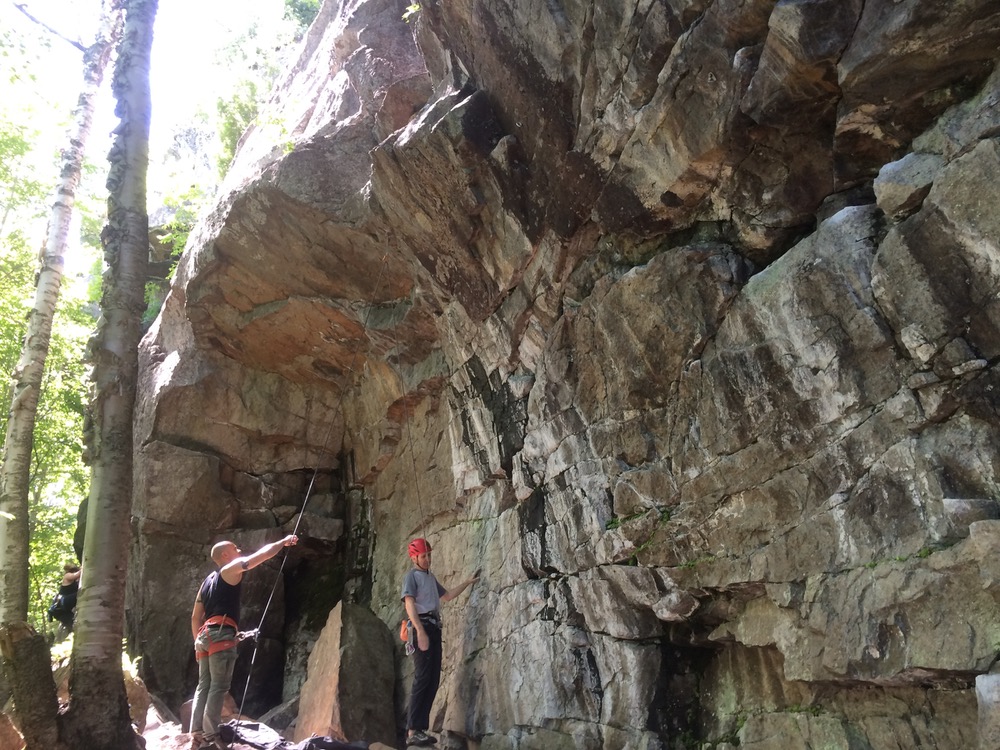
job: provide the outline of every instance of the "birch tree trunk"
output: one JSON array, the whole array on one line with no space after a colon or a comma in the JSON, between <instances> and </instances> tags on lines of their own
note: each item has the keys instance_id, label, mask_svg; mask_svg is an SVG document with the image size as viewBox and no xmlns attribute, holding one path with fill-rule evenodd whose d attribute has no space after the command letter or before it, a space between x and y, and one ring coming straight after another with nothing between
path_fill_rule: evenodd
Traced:
<instances>
[{"instance_id":1,"label":"birch tree trunk","mask_svg":"<svg viewBox=\"0 0 1000 750\"><path fill-rule=\"evenodd\" d=\"M131 726L121 665L126 575L129 547L133 460L133 411L136 394L138 355L149 247L146 190L150 109L149 73L152 38L157 0L128 0L124 35L115 68L113 85L120 121L110 155L108 222L102 234L108 268L101 306L103 315L93 344L95 395L92 405L94 436L92 475L84 547L84 573L78 602L70 683L70 708L65 717L67 744L79 750L123 750L137 746Z\"/></svg>"},{"instance_id":2,"label":"birch tree trunk","mask_svg":"<svg viewBox=\"0 0 1000 750\"><path fill-rule=\"evenodd\" d=\"M70 223L84 159L85 146L90 133L96 100L111 53L121 34L121 6L125 0L107 0L95 41L84 53L84 81L67 147L63 150L61 168L42 252L35 298L18 364L14 371L12 397L0 471L0 623L26 622L28 613L29 505L29 478L36 414L55 310L60 291Z\"/></svg>"},{"instance_id":3,"label":"birch tree trunk","mask_svg":"<svg viewBox=\"0 0 1000 750\"><path fill-rule=\"evenodd\" d=\"M53 676L48 644L44 636L36 633L24 623L0 625L0 652L8 666L8 672L12 685L19 728L24 741L25 750L68 750L59 738L58 704L56 686Z\"/></svg>"}]
</instances>

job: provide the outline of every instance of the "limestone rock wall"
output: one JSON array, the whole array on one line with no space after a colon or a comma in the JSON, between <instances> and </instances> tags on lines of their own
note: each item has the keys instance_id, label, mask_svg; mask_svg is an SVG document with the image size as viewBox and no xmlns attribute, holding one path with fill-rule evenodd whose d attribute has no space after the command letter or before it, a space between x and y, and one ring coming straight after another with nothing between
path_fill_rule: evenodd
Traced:
<instances>
[{"instance_id":1,"label":"limestone rock wall","mask_svg":"<svg viewBox=\"0 0 1000 750\"><path fill-rule=\"evenodd\" d=\"M189 686L187 611L211 541L225 537L265 541L293 524L311 476L321 476L320 502L305 509L316 531L281 576L286 592L271 633L273 669L286 665L284 699L294 698L311 647L336 600L366 604L393 630L408 537L426 535L435 547L434 570L447 586L482 568L480 583L445 609L446 673L431 720L454 748L587 748L986 748L998 723L985 686L978 706L974 685L1000 654L1000 380L996 364L1000 348L1000 6L989 0L641 0L637 2L433 0L405 23L403 0L328 0L266 115L247 134L217 205L194 232L161 316L143 342L130 626L154 691L180 697ZM408 663L399 658L399 687L405 692Z\"/></svg>"}]
</instances>

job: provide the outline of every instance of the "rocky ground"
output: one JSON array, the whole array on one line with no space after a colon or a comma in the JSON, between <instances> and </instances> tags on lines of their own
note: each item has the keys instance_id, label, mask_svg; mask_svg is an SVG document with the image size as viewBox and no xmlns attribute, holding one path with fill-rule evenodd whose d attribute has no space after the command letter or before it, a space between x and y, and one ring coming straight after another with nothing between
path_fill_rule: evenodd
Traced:
<instances>
[{"instance_id":1,"label":"rocky ground","mask_svg":"<svg viewBox=\"0 0 1000 750\"><path fill-rule=\"evenodd\" d=\"M145 724L141 734L146 750L197 750L201 745L201 737L183 731L186 719L176 717L158 701L154 699L149 701ZM235 699L228 695L223 711L223 721L229 721L237 716ZM253 746L237 742L230 745L230 750L255 750ZM377 742L369 744L370 750L391 750L390 746ZM279 732L291 742L292 730ZM189 710L189 703L182 707L182 713L186 715ZM256 721L250 717L246 717L248 721Z\"/></svg>"}]
</instances>

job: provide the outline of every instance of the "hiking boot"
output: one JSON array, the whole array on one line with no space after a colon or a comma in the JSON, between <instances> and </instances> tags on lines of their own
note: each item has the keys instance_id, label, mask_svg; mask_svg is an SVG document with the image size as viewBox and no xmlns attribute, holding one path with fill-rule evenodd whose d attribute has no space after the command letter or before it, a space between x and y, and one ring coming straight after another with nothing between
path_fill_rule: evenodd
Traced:
<instances>
[{"instance_id":1,"label":"hiking boot","mask_svg":"<svg viewBox=\"0 0 1000 750\"><path fill-rule=\"evenodd\" d=\"M407 746L427 747L437 743L437 739L422 730L418 730L407 738Z\"/></svg>"}]
</instances>

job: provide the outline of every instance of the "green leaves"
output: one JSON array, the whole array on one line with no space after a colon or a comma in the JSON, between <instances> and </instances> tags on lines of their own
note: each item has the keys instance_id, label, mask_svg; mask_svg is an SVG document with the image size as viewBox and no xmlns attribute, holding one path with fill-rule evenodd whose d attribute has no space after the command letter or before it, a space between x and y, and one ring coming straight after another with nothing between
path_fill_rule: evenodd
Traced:
<instances>
[{"instance_id":1,"label":"green leaves","mask_svg":"<svg viewBox=\"0 0 1000 750\"><path fill-rule=\"evenodd\" d=\"M300 38L312 23L318 13L320 5L320 0L285 0L285 18L295 21L298 25L298 31L295 38Z\"/></svg>"},{"instance_id":2,"label":"green leaves","mask_svg":"<svg viewBox=\"0 0 1000 750\"><path fill-rule=\"evenodd\" d=\"M13 223L9 220L23 213L32 219L44 214L44 198L47 186L36 177L29 160L32 155L32 141L38 134L25 126L12 123L0 114L0 185L3 189L0 193L0 234Z\"/></svg>"},{"instance_id":3,"label":"green leaves","mask_svg":"<svg viewBox=\"0 0 1000 750\"><path fill-rule=\"evenodd\" d=\"M258 86L261 81L246 79L238 83L230 96L219 100L217 106L219 118L219 133L222 144L222 149L217 163L220 176L224 176L234 157L240 137L257 117L260 97Z\"/></svg>"},{"instance_id":4,"label":"green leaves","mask_svg":"<svg viewBox=\"0 0 1000 750\"><path fill-rule=\"evenodd\" d=\"M33 304L51 192L59 176L57 144L66 141L65 126L74 101L51 103L43 83L48 41L27 31L14 35L9 29L0 33L0 81L4 81L4 96L0 101L0 441L5 439L10 405L12 376L20 357L28 319ZM83 460L84 397L87 389L83 350L95 322L82 291L72 278L65 280L54 320L31 449L28 507L28 523L31 540L29 559L29 617L38 629L46 628L46 609L61 580L63 563L75 558L72 542L77 511L89 485L89 471ZM92 231L95 218L86 223Z\"/></svg>"},{"instance_id":5,"label":"green leaves","mask_svg":"<svg viewBox=\"0 0 1000 750\"><path fill-rule=\"evenodd\" d=\"M75 297L70 289L64 292L55 317L45 375L38 408L32 452L29 504L30 559L30 616L36 627L44 627L45 611L62 575L62 565L74 556L72 542L77 510L89 484L89 470L83 460L83 428L87 372L83 360L83 351L94 322L85 300ZM0 238L0 393L3 397L0 409L0 439L6 434L12 372L19 358L27 318L33 299L36 256L25 244L19 231Z\"/></svg>"}]
</instances>

